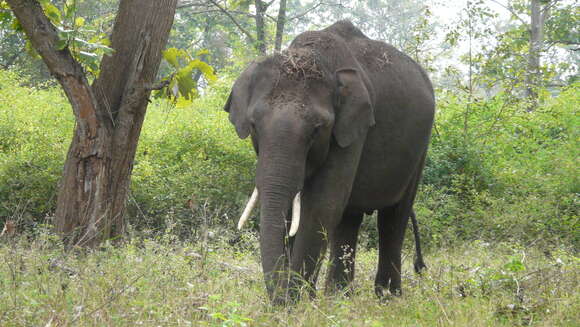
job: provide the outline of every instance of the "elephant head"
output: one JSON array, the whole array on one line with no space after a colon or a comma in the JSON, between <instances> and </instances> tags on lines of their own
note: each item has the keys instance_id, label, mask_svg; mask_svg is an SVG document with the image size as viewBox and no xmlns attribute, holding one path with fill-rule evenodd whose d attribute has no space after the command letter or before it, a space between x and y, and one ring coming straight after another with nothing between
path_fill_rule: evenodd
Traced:
<instances>
[{"instance_id":1,"label":"elephant head","mask_svg":"<svg viewBox=\"0 0 580 327\"><path fill-rule=\"evenodd\" d=\"M329 150L333 147L345 148L360 139L374 123L372 91L363 72L350 54L337 54L337 49L324 53L312 47L291 47L287 50L251 64L236 81L224 109L229 113L229 118L241 139L250 136L258 158L256 174L256 189L240 221L240 226L249 215L251 208L258 198L261 206L260 229L260 242L262 263L267 289L272 300L276 302L285 296L288 252L286 237L293 236L298 228L300 217L300 193L308 182L324 164ZM286 218L291 211L293 223L288 234Z\"/></svg>"}]
</instances>

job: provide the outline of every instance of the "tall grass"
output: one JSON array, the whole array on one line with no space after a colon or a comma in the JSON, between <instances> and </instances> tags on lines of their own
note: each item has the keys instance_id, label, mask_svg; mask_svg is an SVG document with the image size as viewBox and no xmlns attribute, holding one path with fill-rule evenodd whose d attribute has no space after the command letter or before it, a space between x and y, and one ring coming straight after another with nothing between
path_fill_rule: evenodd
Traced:
<instances>
[{"instance_id":1,"label":"tall grass","mask_svg":"<svg viewBox=\"0 0 580 327\"><path fill-rule=\"evenodd\" d=\"M442 248L426 257L430 269L420 277L412 273L412 254L406 251L403 269L403 296L379 300L374 296L373 283L377 260L375 250L363 250L358 255L355 293L349 297L340 294L326 295L320 288L315 299L306 298L290 308L270 307L263 283L255 239L248 239L232 247L219 237L210 238L207 244L181 242L167 235L154 238L134 238L123 245L114 247L106 245L98 250L84 250L77 253L64 252L58 242L49 233L41 233L33 242L22 238L0 246L0 325L6 326L324 326L577 326L580 316L579 260L564 249L556 249L549 253L502 243L471 242L451 248Z\"/></svg>"}]
</instances>

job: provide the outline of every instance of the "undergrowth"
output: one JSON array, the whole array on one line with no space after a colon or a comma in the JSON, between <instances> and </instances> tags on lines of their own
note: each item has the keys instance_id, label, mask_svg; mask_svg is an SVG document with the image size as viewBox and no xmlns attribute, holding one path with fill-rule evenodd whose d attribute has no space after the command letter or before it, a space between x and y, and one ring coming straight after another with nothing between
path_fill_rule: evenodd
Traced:
<instances>
[{"instance_id":1,"label":"undergrowth","mask_svg":"<svg viewBox=\"0 0 580 327\"><path fill-rule=\"evenodd\" d=\"M210 231L208 241L180 241L172 234L142 237L134 236L124 244L113 246L107 244L96 250L76 250L65 252L56 237L43 230L32 241L22 237L3 242L0 246L0 323L4 326L325 326L576 326L580 316L579 258L563 247L555 248L548 252L534 247L523 247L510 243L467 242L459 246L441 248L426 255L429 268L422 276L412 273L412 252L405 250L403 269L403 296L379 300L374 296L373 283L377 262L377 255L374 249L360 251L357 258L355 293L349 297L340 294L326 295L320 288L315 299L306 298L289 308L272 307L267 299L259 262L257 237L248 232L233 246L215 232Z\"/></svg>"}]
</instances>

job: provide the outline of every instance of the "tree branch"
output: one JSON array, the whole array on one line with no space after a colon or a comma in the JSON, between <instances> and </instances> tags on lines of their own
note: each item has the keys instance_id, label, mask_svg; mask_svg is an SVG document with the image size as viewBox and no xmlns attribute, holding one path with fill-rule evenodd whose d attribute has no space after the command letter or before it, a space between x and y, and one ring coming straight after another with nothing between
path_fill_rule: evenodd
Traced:
<instances>
[{"instance_id":1,"label":"tree branch","mask_svg":"<svg viewBox=\"0 0 580 327\"><path fill-rule=\"evenodd\" d=\"M87 80L82 66L75 60L67 47L58 51L56 45L59 39L55 27L46 16L40 4L35 0L7 0L8 4L19 21L28 38L47 66L49 70L57 79L62 86L72 106L80 131L88 140L96 137L98 126L98 106Z\"/></svg>"},{"instance_id":2,"label":"tree branch","mask_svg":"<svg viewBox=\"0 0 580 327\"><path fill-rule=\"evenodd\" d=\"M543 15L544 14L547 13L550 9L556 6L560 1L561 0L556 0L546 5L545 6L541 11Z\"/></svg>"},{"instance_id":3,"label":"tree branch","mask_svg":"<svg viewBox=\"0 0 580 327\"><path fill-rule=\"evenodd\" d=\"M264 10L265 10L274 3L275 0L271 0L271 1L267 3L265 2L263 2Z\"/></svg>"},{"instance_id":4,"label":"tree branch","mask_svg":"<svg viewBox=\"0 0 580 327\"><path fill-rule=\"evenodd\" d=\"M198 2L192 1L188 2L184 1L180 1L177 6L176 9L179 9L191 7L207 7L208 3L209 2Z\"/></svg>"},{"instance_id":5,"label":"tree branch","mask_svg":"<svg viewBox=\"0 0 580 327\"><path fill-rule=\"evenodd\" d=\"M198 14L217 13L221 13L224 11L217 9L210 9L206 10L203 10L187 12L189 14L195 15ZM229 14L230 13L247 16L249 18L255 18L255 15L252 14L248 12L238 11L232 10L228 10Z\"/></svg>"},{"instance_id":6,"label":"tree branch","mask_svg":"<svg viewBox=\"0 0 580 327\"><path fill-rule=\"evenodd\" d=\"M530 24L529 23L522 19L512 8L503 4L498 1L494 0L490 0L493 2L499 5L507 10L517 19L521 22L526 25Z\"/></svg>"},{"instance_id":7,"label":"tree branch","mask_svg":"<svg viewBox=\"0 0 580 327\"><path fill-rule=\"evenodd\" d=\"M284 32L284 28L286 23L286 12L287 0L280 0L278 15L278 17L276 23L275 47L276 52L281 50L282 41Z\"/></svg>"},{"instance_id":8,"label":"tree branch","mask_svg":"<svg viewBox=\"0 0 580 327\"><path fill-rule=\"evenodd\" d=\"M323 5L345 9L347 9L348 8L341 3L334 4L332 3L328 3L323 1L319 1L319 2L308 9L301 13L288 18L286 19L289 21L301 18L319 7Z\"/></svg>"},{"instance_id":9,"label":"tree branch","mask_svg":"<svg viewBox=\"0 0 580 327\"><path fill-rule=\"evenodd\" d=\"M219 9L222 12L236 25L241 32L245 34L248 39L253 43L255 43L255 39L254 38L249 31L248 31L238 23L236 19L233 17L229 11L220 5L214 0L209 0L209 2Z\"/></svg>"},{"instance_id":10,"label":"tree branch","mask_svg":"<svg viewBox=\"0 0 580 327\"><path fill-rule=\"evenodd\" d=\"M323 2L321 1L319 2L310 8L301 13L288 18L287 20L289 21L301 18L317 8L323 4Z\"/></svg>"}]
</instances>

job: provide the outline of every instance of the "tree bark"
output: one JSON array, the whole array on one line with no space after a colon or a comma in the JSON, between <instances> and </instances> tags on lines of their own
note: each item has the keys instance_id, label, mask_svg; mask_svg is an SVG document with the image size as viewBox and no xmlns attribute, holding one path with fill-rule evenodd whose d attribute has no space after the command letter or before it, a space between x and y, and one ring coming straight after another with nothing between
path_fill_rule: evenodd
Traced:
<instances>
[{"instance_id":1,"label":"tree bark","mask_svg":"<svg viewBox=\"0 0 580 327\"><path fill-rule=\"evenodd\" d=\"M280 52L281 48L283 39L285 23L286 23L286 14L287 0L280 0L279 10L278 12L277 23L275 41L275 50Z\"/></svg>"},{"instance_id":2,"label":"tree bark","mask_svg":"<svg viewBox=\"0 0 580 327\"><path fill-rule=\"evenodd\" d=\"M530 14L531 18L530 25L530 37L528 55L528 70L526 78L526 95L530 103L528 107L528 111L532 111L537 107L538 101L537 87L540 86L540 61L544 38L544 24L549 10L547 5L545 10L542 10L542 6L540 0L531 0L530 5Z\"/></svg>"},{"instance_id":3,"label":"tree bark","mask_svg":"<svg viewBox=\"0 0 580 327\"><path fill-rule=\"evenodd\" d=\"M255 0L256 16L255 15L256 25L256 47L261 55L266 55L267 49L265 37L265 20L264 20L266 9L267 11L267 5L261 0Z\"/></svg>"},{"instance_id":4,"label":"tree bark","mask_svg":"<svg viewBox=\"0 0 580 327\"><path fill-rule=\"evenodd\" d=\"M86 78L83 68L72 56L68 48L56 50L57 33L36 0L7 0L28 37L64 90L70 102L77 122L72 142L67 155L59 188L55 218L55 229L70 245L93 246L104 240L120 236L124 231L124 211L135 153L151 90L161 59L161 51L165 46L173 21L177 0L121 0L112 35L112 47L115 51L113 55L104 57L101 63L101 72L91 87Z\"/></svg>"}]
</instances>

